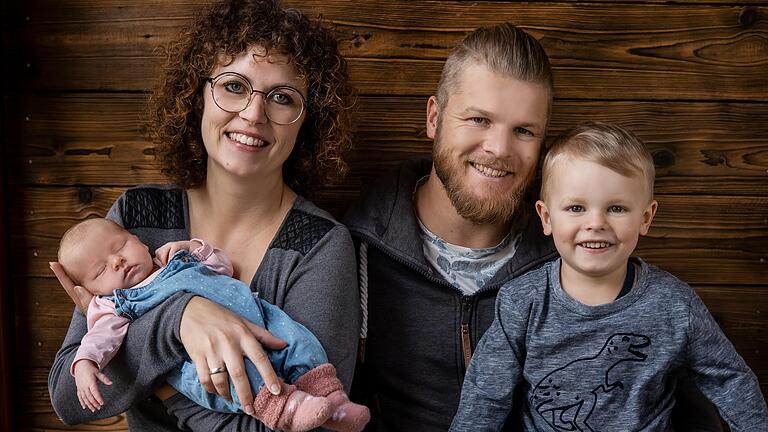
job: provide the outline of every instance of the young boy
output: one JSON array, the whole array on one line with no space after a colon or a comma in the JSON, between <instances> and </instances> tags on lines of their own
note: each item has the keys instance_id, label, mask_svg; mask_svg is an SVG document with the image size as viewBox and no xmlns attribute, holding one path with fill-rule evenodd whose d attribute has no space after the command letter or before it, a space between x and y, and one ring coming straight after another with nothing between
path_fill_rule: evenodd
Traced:
<instances>
[{"instance_id":1,"label":"young boy","mask_svg":"<svg viewBox=\"0 0 768 432\"><path fill-rule=\"evenodd\" d=\"M253 364L246 362L249 378L254 388L259 389L254 405L255 417L271 428L306 430L321 426L340 431L360 431L369 419L368 409L349 401L319 341L302 325L292 320L280 309L254 296L248 286L231 276L233 271L231 263L224 253L199 240L171 242L158 249L154 261L145 245L136 237L108 219L89 219L73 227L62 237L58 259L70 277L94 295L88 310L88 330L70 369L75 378L81 405L92 410L99 409L103 403L96 380L110 386L111 381L100 371L114 355L121 345L130 322L178 291L193 292L223 305L267 329L280 328L278 336L289 343L284 349L267 353L277 373L292 385L285 384L280 395L274 395L265 388L258 372ZM199 383L195 366L188 361L167 379L172 386L195 402L209 409L226 412L237 412L240 405L236 398L230 401L206 392ZM218 368L211 373L225 370Z\"/></svg>"},{"instance_id":2,"label":"young boy","mask_svg":"<svg viewBox=\"0 0 768 432\"><path fill-rule=\"evenodd\" d=\"M768 412L756 378L720 329L692 288L665 271L631 256L640 235L647 234L658 205L653 198L654 168L651 156L639 140L621 127L602 123L585 123L565 133L553 144L543 163L542 199L535 204L546 235L552 235L561 258L532 271L504 286L497 297L495 320L478 345L465 378L460 405L450 431L500 430L511 411L522 421L525 430L550 431L672 431L671 415L676 376L689 372L696 384L717 407L733 431L768 431Z\"/></svg>"}]
</instances>

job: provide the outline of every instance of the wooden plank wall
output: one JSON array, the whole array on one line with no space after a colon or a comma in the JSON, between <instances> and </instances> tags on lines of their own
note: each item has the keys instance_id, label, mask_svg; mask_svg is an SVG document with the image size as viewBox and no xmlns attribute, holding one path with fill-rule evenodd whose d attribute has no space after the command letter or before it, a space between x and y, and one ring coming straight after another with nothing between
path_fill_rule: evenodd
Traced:
<instances>
[{"instance_id":1,"label":"wooden plank wall","mask_svg":"<svg viewBox=\"0 0 768 432\"><path fill-rule=\"evenodd\" d=\"M339 216L358 193L360 187L407 157L431 150L424 133L425 100L433 91L447 50L470 29L510 19L541 40L552 59L556 81L556 100L551 130L552 135L583 119L619 122L635 131L653 151L658 169L657 194L661 206L650 235L640 243L639 254L695 285L719 322L768 390L768 123L768 2L755 0L641 1L577 1L516 3L508 1L292 0L288 3L333 22L361 99L355 117L357 149L350 155L351 173L343 184L324 190L316 201ZM51 410L46 387L47 371L65 332L73 306L48 271L47 262L55 258L58 238L68 226L91 215L104 215L111 203L128 185L164 181L154 159L154 147L144 137L144 104L159 62L155 48L167 42L206 0L59 1L29 0L8 3L3 49L9 77L3 85L6 106L4 139L9 173L10 290L4 294L13 300L16 346L14 354L15 408L18 429L29 431L65 430ZM118 417L72 430L124 430L124 418Z\"/></svg>"}]
</instances>

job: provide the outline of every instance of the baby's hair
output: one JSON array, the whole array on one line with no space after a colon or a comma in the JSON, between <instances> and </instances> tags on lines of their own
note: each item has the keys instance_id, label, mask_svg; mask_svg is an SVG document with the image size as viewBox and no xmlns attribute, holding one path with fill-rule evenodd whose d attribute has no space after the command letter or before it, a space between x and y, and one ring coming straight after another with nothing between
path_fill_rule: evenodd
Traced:
<instances>
[{"instance_id":1,"label":"baby's hair","mask_svg":"<svg viewBox=\"0 0 768 432\"><path fill-rule=\"evenodd\" d=\"M122 231L124 228L118 224L106 218L91 218L80 222L68 229L63 235L60 241L57 258L72 279L73 275L69 274L69 269L67 269L67 255L71 250L79 245L89 230L97 224L109 224ZM74 281L75 283L79 283L81 281Z\"/></svg>"},{"instance_id":2,"label":"baby's hair","mask_svg":"<svg viewBox=\"0 0 768 432\"><path fill-rule=\"evenodd\" d=\"M639 176L645 181L649 195L649 200L653 198L655 170L652 156L643 143L636 136L626 129L616 124L597 122L584 122L566 131L557 138L549 148L542 166L542 178L541 197L545 198L549 186L551 174L557 161L570 157L593 162L610 169L621 175L633 178Z\"/></svg>"}]
</instances>

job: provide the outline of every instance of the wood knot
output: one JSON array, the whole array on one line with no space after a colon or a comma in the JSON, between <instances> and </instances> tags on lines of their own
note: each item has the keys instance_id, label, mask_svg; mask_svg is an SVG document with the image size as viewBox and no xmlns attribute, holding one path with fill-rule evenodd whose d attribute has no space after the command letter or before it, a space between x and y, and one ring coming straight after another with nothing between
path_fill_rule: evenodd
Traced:
<instances>
[{"instance_id":1,"label":"wood knot","mask_svg":"<svg viewBox=\"0 0 768 432\"><path fill-rule=\"evenodd\" d=\"M675 156L673 152L667 149L659 149L652 153L654 164L657 168L666 168L671 166L675 164Z\"/></svg>"},{"instance_id":2,"label":"wood knot","mask_svg":"<svg viewBox=\"0 0 768 432\"><path fill-rule=\"evenodd\" d=\"M741 28L746 29L753 27L758 20L759 16L759 10L755 7L750 6L742 8L742 9L739 15L739 24Z\"/></svg>"},{"instance_id":3,"label":"wood knot","mask_svg":"<svg viewBox=\"0 0 768 432\"><path fill-rule=\"evenodd\" d=\"M88 187L82 187L78 189L78 198L80 202L85 203L91 203L93 199L93 195L94 195L92 188Z\"/></svg>"}]
</instances>

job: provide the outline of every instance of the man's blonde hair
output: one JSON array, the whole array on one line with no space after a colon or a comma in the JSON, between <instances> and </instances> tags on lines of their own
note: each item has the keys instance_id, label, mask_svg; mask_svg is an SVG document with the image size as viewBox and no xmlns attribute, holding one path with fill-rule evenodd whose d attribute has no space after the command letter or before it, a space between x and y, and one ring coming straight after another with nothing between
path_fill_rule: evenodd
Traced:
<instances>
[{"instance_id":1,"label":"man's blonde hair","mask_svg":"<svg viewBox=\"0 0 768 432\"><path fill-rule=\"evenodd\" d=\"M451 95L456 92L461 72L471 64L483 64L492 71L518 80L540 84L547 88L549 93L549 113L551 106L554 90L552 73L548 57L543 47L534 37L509 22L492 26L479 28L469 34L453 48L445 63L437 89L437 97L441 112Z\"/></svg>"},{"instance_id":2,"label":"man's blonde hair","mask_svg":"<svg viewBox=\"0 0 768 432\"><path fill-rule=\"evenodd\" d=\"M616 124L597 122L584 122L566 131L558 137L550 147L545 157L542 167L542 178L541 195L544 200L548 190L552 171L557 161L565 157L571 157L593 162L610 169L626 177L640 177L646 184L649 195L649 200L653 198L653 194L655 175L655 169L652 156L645 146L636 136L626 129Z\"/></svg>"}]
</instances>

